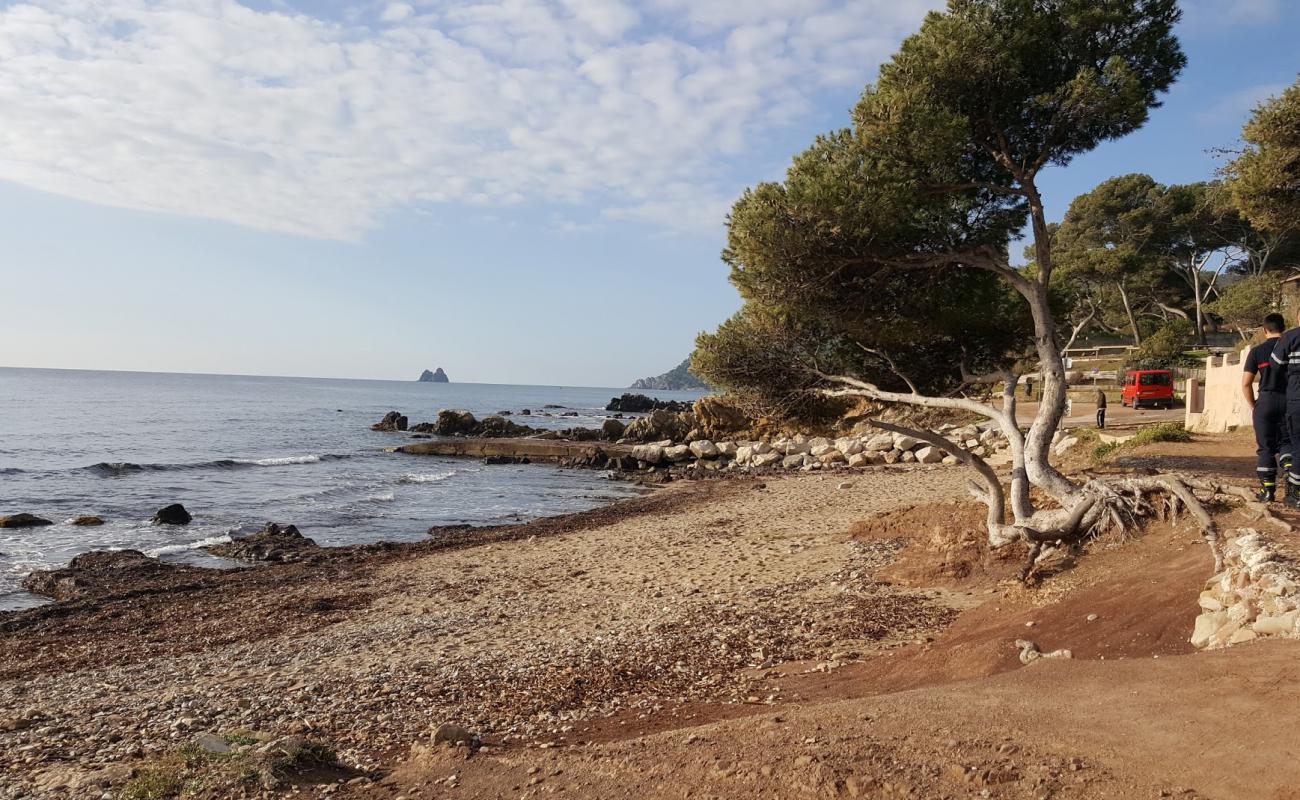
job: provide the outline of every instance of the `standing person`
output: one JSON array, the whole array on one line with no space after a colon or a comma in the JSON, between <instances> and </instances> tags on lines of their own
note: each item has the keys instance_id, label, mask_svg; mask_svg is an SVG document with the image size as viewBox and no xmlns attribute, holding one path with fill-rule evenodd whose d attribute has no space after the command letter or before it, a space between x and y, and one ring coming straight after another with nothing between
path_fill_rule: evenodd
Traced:
<instances>
[{"instance_id":1,"label":"standing person","mask_svg":"<svg viewBox=\"0 0 1300 800\"><path fill-rule=\"evenodd\" d=\"M1263 321L1266 340L1249 351L1243 365L1242 392L1247 404L1252 410L1252 418L1257 446L1257 475L1260 485L1257 495L1261 501L1270 502L1276 500L1277 472L1279 466L1289 474L1292 467L1292 446L1288 423L1294 403L1296 414L1300 413L1300 365L1294 370L1288 369L1281 351L1285 321L1281 314L1269 314ZM1296 489L1289 485L1285 496L1289 505L1300 498ZM1296 382L1297 390L1294 394L1287 386L1292 381ZM1258 396L1253 386L1257 379L1259 383ZM1293 355L1300 360L1300 351ZM1293 483L1288 475L1288 484Z\"/></svg>"},{"instance_id":2,"label":"standing person","mask_svg":"<svg viewBox=\"0 0 1300 800\"><path fill-rule=\"evenodd\" d=\"M1096 391L1096 427L1104 430L1107 405L1107 398L1104 392L1100 387Z\"/></svg>"},{"instance_id":3,"label":"standing person","mask_svg":"<svg viewBox=\"0 0 1300 800\"><path fill-rule=\"evenodd\" d=\"M1032 375L1025 377L1025 390L1026 398L1032 400L1033 396L1033 386L1034 380Z\"/></svg>"}]
</instances>

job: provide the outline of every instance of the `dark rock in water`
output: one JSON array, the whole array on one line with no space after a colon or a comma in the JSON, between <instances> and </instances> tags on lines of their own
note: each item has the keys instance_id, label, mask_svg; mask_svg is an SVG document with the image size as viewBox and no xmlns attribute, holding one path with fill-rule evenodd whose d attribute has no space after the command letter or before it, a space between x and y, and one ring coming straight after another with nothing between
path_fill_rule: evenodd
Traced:
<instances>
[{"instance_id":1,"label":"dark rock in water","mask_svg":"<svg viewBox=\"0 0 1300 800\"><path fill-rule=\"evenodd\" d=\"M58 600L66 600L98 595L151 591L174 584L177 576L200 576L210 574L210 570L184 565L166 563L147 556L137 550L95 551L76 556L65 569L34 571L23 580L22 587L27 591Z\"/></svg>"},{"instance_id":2,"label":"dark rock in water","mask_svg":"<svg viewBox=\"0 0 1300 800\"><path fill-rule=\"evenodd\" d=\"M663 401L640 394L625 393L620 397L612 398L604 410L611 411L641 413L657 410L682 411L688 411L692 406L688 403L677 401Z\"/></svg>"},{"instance_id":3,"label":"dark rock in water","mask_svg":"<svg viewBox=\"0 0 1300 800\"><path fill-rule=\"evenodd\" d=\"M448 524L450 525L432 526L427 531L428 535L435 536L468 532L474 530L475 526L468 524Z\"/></svg>"},{"instance_id":4,"label":"dark rock in water","mask_svg":"<svg viewBox=\"0 0 1300 800\"><path fill-rule=\"evenodd\" d=\"M92 515L87 515L83 516L79 516L73 519L71 524L78 526L97 526L105 524L105 522L101 517Z\"/></svg>"},{"instance_id":5,"label":"dark rock in water","mask_svg":"<svg viewBox=\"0 0 1300 800\"><path fill-rule=\"evenodd\" d=\"M435 431L438 435L446 436L463 435L474 435L478 422L471 412L459 410L440 410L438 416Z\"/></svg>"},{"instance_id":6,"label":"dark rock in water","mask_svg":"<svg viewBox=\"0 0 1300 800\"><path fill-rule=\"evenodd\" d=\"M449 378L442 368L438 367L435 371L431 372L427 369L422 372L418 380L420 382L449 383Z\"/></svg>"},{"instance_id":7,"label":"dark rock in water","mask_svg":"<svg viewBox=\"0 0 1300 800\"><path fill-rule=\"evenodd\" d=\"M207 546L202 548L215 556L253 562L295 562L320 549L315 541L302 535L294 525L280 526L274 523L267 523L263 530L253 535L237 538L229 542Z\"/></svg>"},{"instance_id":8,"label":"dark rock in water","mask_svg":"<svg viewBox=\"0 0 1300 800\"><path fill-rule=\"evenodd\" d=\"M542 407L545 409L564 409L567 407L562 405L556 404L546 404Z\"/></svg>"},{"instance_id":9,"label":"dark rock in water","mask_svg":"<svg viewBox=\"0 0 1300 800\"><path fill-rule=\"evenodd\" d=\"M408 424L408 418L396 411L389 411L380 422L371 426L372 430L379 431L406 431Z\"/></svg>"},{"instance_id":10,"label":"dark rock in water","mask_svg":"<svg viewBox=\"0 0 1300 800\"><path fill-rule=\"evenodd\" d=\"M459 410L444 410L439 412L438 419L432 430L440 436L473 436L495 438L517 437L532 435L538 431L530 427L519 425L499 415L490 416L480 421L475 418L471 412Z\"/></svg>"},{"instance_id":11,"label":"dark rock in water","mask_svg":"<svg viewBox=\"0 0 1300 800\"><path fill-rule=\"evenodd\" d=\"M611 441L616 441L622 437L627 427L616 419L606 419L601 428L604 438Z\"/></svg>"},{"instance_id":12,"label":"dark rock in water","mask_svg":"<svg viewBox=\"0 0 1300 800\"><path fill-rule=\"evenodd\" d=\"M431 434L436 432L436 424L429 422L423 422L410 427L408 430L413 433Z\"/></svg>"},{"instance_id":13,"label":"dark rock in water","mask_svg":"<svg viewBox=\"0 0 1300 800\"><path fill-rule=\"evenodd\" d=\"M433 439L432 435L427 433L416 433L411 436L411 438L416 439Z\"/></svg>"},{"instance_id":14,"label":"dark rock in water","mask_svg":"<svg viewBox=\"0 0 1300 800\"><path fill-rule=\"evenodd\" d=\"M23 528L45 526L55 524L50 520L42 518L26 513L19 513L10 516L0 517L0 528Z\"/></svg>"},{"instance_id":15,"label":"dark rock in water","mask_svg":"<svg viewBox=\"0 0 1300 800\"><path fill-rule=\"evenodd\" d=\"M563 417L576 417L580 416L579 412L573 411L563 412L560 416Z\"/></svg>"},{"instance_id":16,"label":"dark rock in water","mask_svg":"<svg viewBox=\"0 0 1300 800\"><path fill-rule=\"evenodd\" d=\"M513 415L511 411L505 410L497 412L497 416L507 417Z\"/></svg>"},{"instance_id":17,"label":"dark rock in water","mask_svg":"<svg viewBox=\"0 0 1300 800\"><path fill-rule=\"evenodd\" d=\"M180 503L169 505L158 511L151 520L156 524L179 525L186 525L192 521L192 516Z\"/></svg>"},{"instance_id":18,"label":"dark rock in water","mask_svg":"<svg viewBox=\"0 0 1300 800\"><path fill-rule=\"evenodd\" d=\"M531 408L530 410L526 408L521 410L521 415L527 416L531 416L532 414Z\"/></svg>"},{"instance_id":19,"label":"dark rock in water","mask_svg":"<svg viewBox=\"0 0 1300 800\"><path fill-rule=\"evenodd\" d=\"M484 458L483 463L487 465L531 464L531 460L527 457L522 457L497 455Z\"/></svg>"}]
</instances>

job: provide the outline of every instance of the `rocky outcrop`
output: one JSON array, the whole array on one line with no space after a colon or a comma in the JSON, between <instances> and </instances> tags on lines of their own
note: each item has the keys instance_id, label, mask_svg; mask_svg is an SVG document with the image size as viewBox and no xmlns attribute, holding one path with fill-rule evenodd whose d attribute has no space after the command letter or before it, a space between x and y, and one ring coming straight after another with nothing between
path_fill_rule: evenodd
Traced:
<instances>
[{"instance_id":1,"label":"rocky outcrop","mask_svg":"<svg viewBox=\"0 0 1300 800\"><path fill-rule=\"evenodd\" d=\"M13 515L0 517L0 528L26 528L52 525L53 521L27 513L19 513Z\"/></svg>"},{"instance_id":2,"label":"rocky outcrop","mask_svg":"<svg viewBox=\"0 0 1300 800\"><path fill-rule=\"evenodd\" d=\"M614 398L606 405L605 410L628 413L643 413L658 410L666 410L678 412L690 411L691 405L687 403L678 401L664 401L641 394L626 393L621 396Z\"/></svg>"},{"instance_id":3,"label":"rocky outcrop","mask_svg":"<svg viewBox=\"0 0 1300 800\"><path fill-rule=\"evenodd\" d=\"M692 412L677 412L660 409L652 412L646 416L633 421L626 427L624 437L639 442L653 442L665 440L676 442L686 440L689 433L695 429L696 421Z\"/></svg>"},{"instance_id":4,"label":"rocky outcrop","mask_svg":"<svg viewBox=\"0 0 1300 800\"><path fill-rule=\"evenodd\" d=\"M426 369L423 371L418 379L418 382L449 383L449 378L442 368L440 367L432 372Z\"/></svg>"},{"instance_id":5,"label":"rocky outcrop","mask_svg":"<svg viewBox=\"0 0 1300 800\"><path fill-rule=\"evenodd\" d=\"M185 509L183 505L176 503L167 506L161 509L153 516L152 520L155 524L178 525L185 525L192 521L192 515Z\"/></svg>"},{"instance_id":6,"label":"rocky outcrop","mask_svg":"<svg viewBox=\"0 0 1300 800\"><path fill-rule=\"evenodd\" d=\"M207 552L220 557L253 562L291 562L298 561L320 549L315 541L302 535L294 525L280 526L274 523L267 523L263 530L249 536L236 538L232 541L204 547Z\"/></svg>"},{"instance_id":7,"label":"rocky outcrop","mask_svg":"<svg viewBox=\"0 0 1300 800\"><path fill-rule=\"evenodd\" d=\"M210 572L200 568L162 562L137 550L119 550L115 551L94 551L74 557L67 568L32 572L23 580L22 586L26 591L58 600L67 600L100 595L147 591L173 585L177 574L186 573L198 576Z\"/></svg>"},{"instance_id":8,"label":"rocky outcrop","mask_svg":"<svg viewBox=\"0 0 1300 800\"><path fill-rule=\"evenodd\" d=\"M641 390L658 390L662 391L677 390L706 390L710 388L705 382L689 371L691 358L689 357L672 370L659 376L640 379L634 382L630 388Z\"/></svg>"},{"instance_id":9,"label":"rocky outcrop","mask_svg":"<svg viewBox=\"0 0 1300 800\"><path fill-rule=\"evenodd\" d=\"M700 435L716 440L733 437L751 431L754 423L745 412L728 402L726 398L718 396L708 396L695 401L692 410L695 416L696 426Z\"/></svg>"},{"instance_id":10,"label":"rocky outcrop","mask_svg":"<svg viewBox=\"0 0 1300 800\"><path fill-rule=\"evenodd\" d=\"M71 524L75 526L99 526L105 524L105 520L98 516L91 515L77 516L72 520Z\"/></svg>"},{"instance_id":11,"label":"rocky outcrop","mask_svg":"<svg viewBox=\"0 0 1300 800\"><path fill-rule=\"evenodd\" d=\"M371 426L371 429L375 431L396 432L407 431L408 427L408 418L397 411L390 411L385 415L381 421Z\"/></svg>"}]
</instances>

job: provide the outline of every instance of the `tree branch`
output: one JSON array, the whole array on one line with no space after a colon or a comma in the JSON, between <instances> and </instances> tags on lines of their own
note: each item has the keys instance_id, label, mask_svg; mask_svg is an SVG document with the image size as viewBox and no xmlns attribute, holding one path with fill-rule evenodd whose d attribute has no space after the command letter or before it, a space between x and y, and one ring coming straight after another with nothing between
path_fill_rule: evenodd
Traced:
<instances>
[{"instance_id":1,"label":"tree branch","mask_svg":"<svg viewBox=\"0 0 1300 800\"><path fill-rule=\"evenodd\" d=\"M917 387L911 379L899 369L894 361L885 352L876 349L870 348L860 342L853 342L861 349L868 354L876 357L885 362L893 373L905 383L912 394L919 394Z\"/></svg>"}]
</instances>

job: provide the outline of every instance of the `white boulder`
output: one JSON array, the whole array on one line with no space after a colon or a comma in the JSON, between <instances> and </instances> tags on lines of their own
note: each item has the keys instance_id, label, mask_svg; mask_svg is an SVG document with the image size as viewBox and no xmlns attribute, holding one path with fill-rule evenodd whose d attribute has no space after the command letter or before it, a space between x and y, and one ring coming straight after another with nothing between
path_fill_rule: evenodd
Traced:
<instances>
[{"instance_id":1,"label":"white boulder","mask_svg":"<svg viewBox=\"0 0 1300 800\"><path fill-rule=\"evenodd\" d=\"M633 458L651 465L657 465L661 463L665 460L665 449L662 445L656 444L646 444L633 447L631 454Z\"/></svg>"},{"instance_id":2,"label":"white boulder","mask_svg":"<svg viewBox=\"0 0 1300 800\"><path fill-rule=\"evenodd\" d=\"M944 453L937 448L932 446L927 446L916 451L914 457L919 463L928 464L938 463L942 461L944 457Z\"/></svg>"},{"instance_id":3,"label":"white boulder","mask_svg":"<svg viewBox=\"0 0 1300 800\"><path fill-rule=\"evenodd\" d=\"M688 447L690 451L696 458L705 459L709 459L716 458L721 455L721 451L715 443L709 440L697 440L689 443Z\"/></svg>"}]
</instances>

